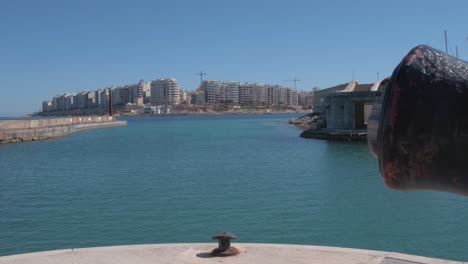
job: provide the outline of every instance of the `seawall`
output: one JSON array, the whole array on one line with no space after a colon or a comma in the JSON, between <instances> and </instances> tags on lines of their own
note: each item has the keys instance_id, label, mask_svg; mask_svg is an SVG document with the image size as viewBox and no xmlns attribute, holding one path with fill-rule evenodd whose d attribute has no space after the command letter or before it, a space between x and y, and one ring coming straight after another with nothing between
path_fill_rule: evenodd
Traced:
<instances>
[{"instance_id":1,"label":"seawall","mask_svg":"<svg viewBox=\"0 0 468 264\"><path fill-rule=\"evenodd\" d=\"M72 117L35 120L8 120L0 121L0 144L5 144L25 142L42 140L65 136L69 135L75 132L84 130L101 128L127 126L127 121L117 121L113 116L86 116L84 117Z\"/></svg>"},{"instance_id":2,"label":"seawall","mask_svg":"<svg viewBox=\"0 0 468 264\"><path fill-rule=\"evenodd\" d=\"M367 141L367 130L363 129L360 130L356 129L351 129L347 130L341 129L325 129L327 128L319 129L315 129L311 128L302 132L300 136L304 138L324 139L328 140L351 141Z\"/></svg>"},{"instance_id":3,"label":"seawall","mask_svg":"<svg viewBox=\"0 0 468 264\"><path fill-rule=\"evenodd\" d=\"M243 264L247 263L264 264L323 264L327 263L334 264L460 264L464 262L453 261L389 252L345 248L295 245L267 244L251 244L235 243L231 245L239 250L239 255L228 257L211 257L209 252L218 246L215 242L210 244L164 244L104 247L60 250L25 254L0 257L0 264L30 263L35 264L60 264L64 263L87 264L97 263L104 264L119 264L123 263L142 264L170 264L174 263L187 264L197 263L216 264L222 263L227 264Z\"/></svg>"}]
</instances>

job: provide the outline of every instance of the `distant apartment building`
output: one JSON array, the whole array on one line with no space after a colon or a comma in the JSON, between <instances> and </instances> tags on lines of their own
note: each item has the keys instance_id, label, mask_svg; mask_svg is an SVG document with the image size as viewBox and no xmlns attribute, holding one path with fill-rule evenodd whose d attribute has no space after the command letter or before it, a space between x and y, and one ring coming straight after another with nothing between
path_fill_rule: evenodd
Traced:
<instances>
[{"instance_id":1,"label":"distant apartment building","mask_svg":"<svg viewBox=\"0 0 468 264\"><path fill-rule=\"evenodd\" d=\"M88 108L88 103L89 105L88 98L88 92L80 92L74 96L74 107L72 108L79 109L83 109ZM66 110L68 110L67 108Z\"/></svg>"},{"instance_id":2,"label":"distant apartment building","mask_svg":"<svg viewBox=\"0 0 468 264\"><path fill-rule=\"evenodd\" d=\"M278 105L287 106L297 106L298 104L298 95L296 90L291 88L279 88L277 91Z\"/></svg>"},{"instance_id":3,"label":"distant apartment building","mask_svg":"<svg viewBox=\"0 0 468 264\"><path fill-rule=\"evenodd\" d=\"M151 82L151 103L157 105L176 105L180 103L180 92L179 85L176 79L168 78L166 79L161 79L155 80Z\"/></svg>"},{"instance_id":4,"label":"distant apartment building","mask_svg":"<svg viewBox=\"0 0 468 264\"><path fill-rule=\"evenodd\" d=\"M113 105L119 106L123 106L131 102L130 99L130 91L129 86L120 86L112 88L112 101Z\"/></svg>"},{"instance_id":5,"label":"distant apartment building","mask_svg":"<svg viewBox=\"0 0 468 264\"><path fill-rule=\"evenodd\" d=\"M100 108L107 109L109 106L109 88L105 88L107 89L98 90L99 94L99 104Z\"/></svg>"},{"instance_id":6,"label":"distant apartment building","mask_svg":"<svg viewBox=\"0 0 468 264\"><path fill-rule=\"evenodd\" d=\"M63 95L57 96L52 99L52 104L55 110L61 111L65 111L73 109L75 107L74 96L71 94L65 94Z\"/></svg>"},{"instance_id":7,"label":"distant apartment building","mask_svg":"<svg viewBox=\"0 0 468 264\"><path fill-rule=\"evenodd\" d=\"M47 100L42 102L42 110L43 112L47 112L54 111L55 109L54 104L53 106L53 101L51 100Z\"/></svg>"},{"instance_id":8,"label":"distant apartment building","mask_svg":"<svg viewBox=\"0 0 468 264\"><path fill-rule=\"evenodd\" d=\"M80 110L87 109L86 113L102 112L102 109L107 109L109 106L109 102L110 92L112 95L112 104L122 110L126 105L130 104L141 107L146 103L148 103L153 99L151 96L151 82L145 82L141 79L138 83L95 90L96 91L86 91L75 94L68 94L58 95L49 100L44 101L42 104L42 112L60 111L61 112L70 111L78 113ZM163 103L169 102L170 105L177 104L180 102L179 93L186 100L187 95L179 91L177 82L173 79L163 79L154 82L161 84L162 85L155 87L158 92L158 87L163 87L160 94L156 94L158 99Z\"/></svg>"},{"instance_id":9,"label":"distant apartment building","mask_svg":"<svg viewBox=\"0 0 468 264\"><path fill-rule=\"evenodd\" d=\"M299 105L307 107L311 107L313 106L313 102L314 92L312 91L308 91L310 92L299 92L298 95L298 105Z\"/></svg>"},{"instance_id":10,"label":"distant apartment building","mask_svg":"<svg viewBox=\"0 0 468 264\"><path fill-rule=\"evenodd\" d=\"M264 84L258 83L251 84L247 83L240 84L239 95L239 102L242 104L265 105L276 105L274 104L270 103L277 100L272 100L272 94L277 94L274 92L272 93L271 85Z\"/></svg>"},{"instance_id":11,"label":"distant apartment building","mask_svg":"<svg viewBox=\"0 0 468 264\"><path fill-rule=\"evenodd\" d=\"M190 95L186 92L185 91L180 89L179 91L180 95L179 93L180 97L180 102L183 103L190 103L190 100L188 99Z\"/></svg>"},{"instance_id":12,"label":"distant apartment building","mask_svg":"<svg viewBox=\"0 0 468 264\"><path fill-rule=\"evenodd\" d=\"M204 92L205 98L205 103L212 104L230 102L235 103L239 103L239 82L216 81L214 80L206 80L202 82L198 92Z\"/></svg>"},{"instance_id":13,"label":"distant apartment building","mask_svg":"<svg viewBox=\"0 0 468 264\"><path fill-rule=\"evenodd\" d=\"M267 86L266 90L267 94L266 96L267 104L268 105L278 105L278 90L282 88L281 87L277 85L273 86Z\"/></svg>"},{"instance_id":14,"label":"distant apartment building","mask_svg":"<svg viewBox=\"0 0 468 264\"><path fill-rule=\"evenodd\" d=\"M254 84L252 88L253 88L254 99L254 103L257 105L266 105L267 101L267 85L263 84Z\"/></svg>"},{"instance_id":15,"label":"distant apartment building","mask_svg":"<svg viewBox=\"0 0 468 264\"><path fill-rule=\"evenodd\" d=\"M129 103L135 104L141 106L144 104L144 99L146 95L146 91L150 90L150 83L147 83L142 80L138 83L127 86L129 90Z\"/></svg>"},{"instance_id":16,"label":"distant apartment building","mask_svg":"<svg viewBox=\"0 0 468 264\"><path fill-rule=\"evenodd\" d=\"M173 106L183 102L197 105L227 103L231 103L247 105L284 106L294 106L298 105L298 94L295 89L274 85L258 83L242 83L238 82L209 80L203 81L198 90L192 93L188 93L180 89L176 79L160 79L149 82L140 81L134 84L119 86L91 91L87 91L76 94L65 94L53 97L52 100L47 100L42 103L42 112L61 111L69 111L80 112L77 110L87 109L86 113L98 112L108 108L110 92L112 95L112 104L120 109L124 109L129 104L141 107L146 104Z\"/></svg>"},{"instance_id":17,"label":"distant apartment building","mask_svg":"<svg viewBox=\"0 0 468 264\"><path fill-rule=\"evenodd\" d=\"M140 80L139 85L143 88L141 88L143 92L143 103L145 104L150 102L151 100L151 82L145 82L142 80Z\"/></svg>"},{"instance_id":18,"label":"distant apartment building","mask_svg":"<svg viewBox=\"0 0 468 264\"><path fill-rule=\"evenodd\" d=\"M244 105L273 105L296 106L298 103L297 92L295 89L283 87L276 85L272 85L260 83L251 83L229 82L224 81L204 80L198 90L192 97L192 103L197 104L207 103L208 104L215 104L229 102L238 103ZM205 97L204 103L198 97L203 93Z\"/></svg>"},{"instance_id":19,"label":"distant apartment building","mask_svg":"<svg viewBox=\"0 0 468 264\"><path fill-rule=\"evenodd\" d=\"M100 95L99 91L91 91L87 93L88 95L88 99L87 108L96 108L100 106Z\"/></svg>"},{"instance_id":20,"label":"distant apartment building","mask_svg":"<svg viewBox=\"0 0 468 264\"><path fill-rule=\"evenodd\" d=\"M226 92L226 101L232 102L235 103L239 103L239 82L228 82Z\"/></svg>"},{"instance_id":21,"label":"distant apartment building","mask_svg":"<svg viewBox=\"0 0 468 264\"><path fill-rule=\"evenodd\" d=\"M209 104L215 104L216 102L216 93L219 93L219 82L215 81L210 81L204 80L201 85L202 86L201 88L205 93L205 102Z\"/></svg>"},{"instance_id":22,"label":"distant apartment building","mask_svg":"<svg viewBox=\"0 0 468 264\"><path fill-rule=\"evenodd\" d=\"M191 104L198 105L202 105L206 104L206 100L205 91L199 90L191 94Z\"/></svg>"}]
</instances>

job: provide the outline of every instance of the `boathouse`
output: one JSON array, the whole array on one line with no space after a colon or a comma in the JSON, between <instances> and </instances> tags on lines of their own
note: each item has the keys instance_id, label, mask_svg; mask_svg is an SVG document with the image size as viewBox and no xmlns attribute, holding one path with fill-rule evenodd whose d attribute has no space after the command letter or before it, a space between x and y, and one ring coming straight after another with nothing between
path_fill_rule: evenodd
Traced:
<instances>
[{"instance_id":1,"label":"boathouse","mask_svg":"<svg viewBox=\"0 0 468 264\"><path fill-rule=\"evenodd\" d=\"M371 113L373 102L380 87L384 82L378 81L374 83L366 84L360 84L356 81L351 81L351 82L318 91L315 95L314 100L314 112L319 112L325 117L327 129L344 130L352 130L367 129L367 121Z\"/></svg>"}]
</instances>

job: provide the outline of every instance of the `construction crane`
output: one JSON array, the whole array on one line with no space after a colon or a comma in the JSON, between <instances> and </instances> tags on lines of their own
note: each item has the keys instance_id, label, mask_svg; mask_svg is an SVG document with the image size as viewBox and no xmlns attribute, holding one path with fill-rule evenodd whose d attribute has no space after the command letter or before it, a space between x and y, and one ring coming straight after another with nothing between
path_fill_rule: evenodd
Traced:
<instances>
[{"instance_id":1,"label":"construction crane","mask_svg":"<svg viewBox=\"0 0 468 264\"><path fill-rule=\"evenodd\" d=\"M297 82L298 82L302 81L300 80L295 77L294 79L290 80L285 80L285 82L294 82L294 87L296 91L297 89Z\"/></svg>"},{"instance_id":2,"label":"construction crane","mask_svg":"<svg viewBox=\"0 0 468 264\"><path fill-rule=\"evenodd\" d=\"M208 74L204 73L206 72L200 71L200 72L193 75L197 75L200 76L200 84L202 84L203 80L203 76Z\"/></svg>"}]
</instances>

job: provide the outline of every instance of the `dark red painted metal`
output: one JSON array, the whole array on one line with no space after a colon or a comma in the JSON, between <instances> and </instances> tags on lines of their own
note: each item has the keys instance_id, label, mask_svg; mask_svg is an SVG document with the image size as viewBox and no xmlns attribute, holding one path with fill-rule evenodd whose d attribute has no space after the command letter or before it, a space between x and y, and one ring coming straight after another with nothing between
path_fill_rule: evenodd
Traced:
<instances>
[{"instance_id":1,"label":"dark red painted metal","mask_svg":"<svg viewBox=\"0 0 468 264\"><path fill-rule=\"evenodd\" d=\"M369 143L371 150L379 159L380 171L388 187L399 190L414 190L421 189L451 192L468 195L468 63L438 50L425 46L418 46L409 52L395 70L385 90L385 97L377 100L375 110L380 109L381 102L381 114L373 113L372 118L378 119L378 125L373 125L369 132Z\"/></svg>"},{"instance_id":2,"label":"dark red painted metal","mask_svg":"<svg viewBox=\"0 0 468 264\"><path fill-rule=\"evenodd\" d=\"M113 107L112 92L110 88L108 89L109 97L109 115L112 116L113 116Z\"/></svg>"}]
</instances>

